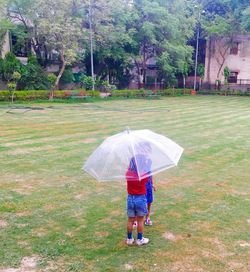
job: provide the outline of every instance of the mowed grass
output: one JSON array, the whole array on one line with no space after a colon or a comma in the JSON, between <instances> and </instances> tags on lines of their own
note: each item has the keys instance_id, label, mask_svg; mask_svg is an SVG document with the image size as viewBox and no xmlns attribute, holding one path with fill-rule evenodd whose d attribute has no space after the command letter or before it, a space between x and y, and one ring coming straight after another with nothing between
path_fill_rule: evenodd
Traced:
<instances>
[{"instance_id":1,"label":"mowed grass","mask_svg":"<svg viewBox=\"0 0 250 272\"><path fill-rule=\"evenodd\" d=\"M246 97L195 96L187 97L163 98L159 100L131 100L109 101L94 103L58 104L54 103L26 105L34 109L24 109L24 103L18 109L10 109L5 103L0 106L0 272L7 271L162 271L177 272L238 271L246 272L250 270L250 100ZM128 246L124 243L126 235L126 183L114 182L99 183L81 170L83 163L91 153L106 137L124 130L127 125L132 129L150 129L158 133L166 135L184 147L185 151L178 166L155 177L156 190L152 218L154 225L145 229L145 236L150 239L150 244L144 247Z\"/></svg>"}]
</instances>

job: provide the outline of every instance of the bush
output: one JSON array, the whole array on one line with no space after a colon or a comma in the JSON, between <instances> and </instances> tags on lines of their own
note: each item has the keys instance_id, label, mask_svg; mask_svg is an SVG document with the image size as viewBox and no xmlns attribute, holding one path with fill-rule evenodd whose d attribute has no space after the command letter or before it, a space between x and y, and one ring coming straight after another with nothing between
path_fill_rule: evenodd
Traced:
<instances>
[{"instance_id":1,"label":"bush","mask_svg":"<svg viewBox=\"0 0 250 272\"><path fill-rule=\"evenodd\" d=\"M23 90L21 91L15 91L14 96L14 100L19 101L24 101L43 100L47 100L49 99L50 91L46 90ZM96 91L89 91L81 90L71 91L59 90L54 92L54 98L61 99L66 99L70 97L72 95L86 96L97 97L95 98L100 97L100 92ZM0 101L10 101L11 99L11 94L9 91L3 90L5 91L0 91Z\"/></svg>"},{"instance_id":2,"label":"bush","mask_svg":"<svg viewBox=\"0 0 250 272\"><path fill-rule=\"evenodd\" d=\"M28 61L27 65L22 67L21 78L19 82L18 89L29 90L46 90L50 89L50 83L48 77L48 76L42 68L38 63L36 58L33 56L28 57Z\"/></svg>"},{"instance_id":3,"label":"bush","mask_svg":"<svg viewBox=\"0 0 250 272\"><path fill-rule=\"evenodd\" d=\"M142 97L144 96L144 91L143 89L137 90L130 90L126 89L128 90L118 90L112 91L111 95L114 97Z\"/></svg>"},{"instance_id":4,"label":"bush","mask_svg":"<svg viewBox=\"0 0 250 272\"><path fill-rule=\"evenodd\" d=\"M100 92L98 91L94 91L90 90L92 91L87 91L86 94L87 96L96 97L100 97Z\"/></svg>"},{"instance_id":5,"label":"bush","mask_svg":"<svg viewBox=\"0 0 250 272\"><path fill-rule=\"evenodd\" d=\"M50 92L46 90L32 90L27 91L16 91L15 94L15 100L22 101L27 101L40 99L43 100L47 100L49 96Z\"/></svg>"},{"instance_id":6,"label":"bush","mask_svg":"<svg viewBox=\"0 0 250 272\"><path fill-rule=\"evenodd\" d=\"M21 62L19 61L13 53L9 52L10 53L7 53L4 59L1 59L0 66L0 77L5 81L9 81L13 79L13 74L16 72L21 72L22 66Z\"/></svg>"},{"instance_id":7,"label":"bush","mask_svg":"<svg viewBox=\"0 0 250 272\"><path fill-rule=\"evenodd\" d=\"M83 75L80 77L80 83L81 87L85 88L87 90L91 90L93 85L93 81L91 76Z\"/></svg>"},{"instance_id":8,"label":"bush","mask_svg":"<svg viewBox=\"0 0 250 272\"><path fill-rule=\"evenodd\" d=\"M66 84L74 82L74 76L72 72L72 69L68 67L67 67L64 72L60 80L60 81L62 84Z\"/></svg>"},{"instance_id":9,"label":"bush","mask_svg":"<svg viewBox=\"0 0 250 272\"><path fill-rule=\"evenodd\" d=\"M0 91L0 101L10 101L11 99L11 93L7 90L3 90L5 91Z\"/></svg>"},{"instance_id":10,"label":"bush","mask_svg":"<svg viewBox=\"0 0 250 272\"><path fill-rule=\"evenodd\" d=\"M175 89L171 88L169 89L165 89L160 91L161 95L166 96L175 96L186 95L190 95L192 89Z\"/></svg>"}]
</instances>

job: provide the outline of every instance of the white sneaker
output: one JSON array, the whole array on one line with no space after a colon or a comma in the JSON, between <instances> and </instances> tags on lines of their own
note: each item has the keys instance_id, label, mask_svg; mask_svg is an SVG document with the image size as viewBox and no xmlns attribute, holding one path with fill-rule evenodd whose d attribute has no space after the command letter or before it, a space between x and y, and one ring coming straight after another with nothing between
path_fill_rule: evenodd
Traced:
<instances>
[{"instance_id":1,"label":"white sneaker","mask_svg":"<svg viewBox=\"0 0 250 272\"><path fill-rule=\"evenodd\" d=\"M134 238L128 239L127 237L127 242L126 240L127 245L133 245L134 241Z\"/></svg>"},{"instance_id":2,"label":"white sneaker","mask_svg":"<svg viewBox=\"0 0 250 272\"><path fill-rule=\"evenodd\" d=\"M149 239L144 237L142 239L138 239L136 240L136 244L139 246L144 245L149 243Z\"/></svg>"}]
</instances>

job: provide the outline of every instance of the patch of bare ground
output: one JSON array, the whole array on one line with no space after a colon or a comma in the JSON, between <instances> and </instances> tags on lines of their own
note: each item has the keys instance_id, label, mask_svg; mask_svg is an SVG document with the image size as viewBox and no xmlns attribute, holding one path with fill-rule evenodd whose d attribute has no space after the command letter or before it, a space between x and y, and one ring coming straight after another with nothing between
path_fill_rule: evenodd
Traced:
<instances>
[{"instance_id":1,"label":"patch of bare ground","mask_svg":"<svg viewBox=\"0 0 250 272\"><path fill-rule=\"evenodd\" d=\"M99 232L95 232L95 236L98 237L105 237L109 236L110 233L106 231L103 231Z\"/></svg>"},{"instance_id":2,"label":"patch of bare ground","mask_svg":"<svg viewBox=\"0 0 250 272\"><path fill-rule=\"evenodd\" d=\"M17 242L18 244L19 245L23 247L26 247L30 244L26 241L19 241Z\"/></svg>"},{"instance_id":3,"label":"patch of bare ground","mask_svg":"<svg viewBox=\"0 0 250 272\"><path fill-rule=\"evenodd\" d=\"M50 204L46 205L45 204L44 208L46 211L50 211L56 209L57 207L57 206Z\"/></svg>"},{"instance_id":4,"label":"patch of bare ground","mask_svg":"<svg viewBox=\"0 0 250 272\"><path fill-rule=\"evenodd\" d=\"M114 196L111 200L112 203L115 202L121 201L121 198L117 196L115 198Z\"/></svg>"},{"instance_id":5,"label":"patch of bare ground","mask_svg":"<svg viewBox=\"0 0 250 272\"><path fill-rule=\"evenodd\" d=\"M249 248L250 250L250 243L245 241L239 241L238 243L240 247L247 248Z\"/></svg>"},{"instance_id":6,"label":"patch of bare ground","mask_svg":"<svg viewBox=\"0 0 250 272\"><path fill-rule=\"evenodd\" d=\"M119 210L114 210L112 211L111 211L110 215L113 217L117 217L122 215L123 213L123 211Z\"/></svg>"},{"instance_id":7,"label":"patch of bare ground","mask_svg":"<svg viewBox=\"0 0 250 272\"><path fill-rule=\"evenodd\" d=\"M78 191L77 195L76 195L73 197L77 200L82 200L86 199L87 195L88 197L89 191L88 193L85 189L85 191Z\"/></svg>"},{"instance_id":8,"label":"patch of bare ground","mask_svg":"<svg viewBox=\"0 0 250 272\"><path fill-rule=\"evenodd\" d=\"M183 217L182 216L182 214L175 211L169 211L168 214L170 217L179 218Z\"/></svg>"},{"instance_id":9,"label":"patch of bare ground","mask_svg":"<svg viewBox=\"0 0 250 272\"><path fill-rule=\"evenodd\" d=\"M26 257L25 257L21 260L20 267L16 268L10 268L0 269L0 272L34 272L38 271L36 267L37 267L37 263L38 263L40 259L39 256L33 255L34 256Z\"/></svg>"},{"instance_id":10,"label":"patch of bare ground","mask_svg":"<svg viewBox=\"0 0 250 272\"><path fill-rule=\"evenodd\" d=\"M244 264L234 261L229 261L227 264L229 268L229 270L227 271L234 272L239 272L237 271L244 272L249 272L248 268L247 267L246 268Z\"/></svg>"},{"instance_id":11,"label":"patch of bare ground","mask_svg":"<svg viewBox=\"0 0 250 272\"><path fill-rule=\"evenodd\" d=\"M134 266L132 264L128 263L124 265L124 269L127 271L135 269L134 268Z\"/></svg>"},{"instance_id":12,"label":"patch of bare ground","mask_svg":"<svg viewBox=\"0 0 250 272\"><path fill-rule=\"evenodd\" d=\"M248 218L247 223L250 224L250 219L249 220Z\"/></svg>"},{"instance_id":13,"label":"patch of bare ground","mask_svg":"<svg viewBox=\"0 0 250 272\"><path fill-rule=\"evenodd\" d=\"M187 179L184 177L171 177L171 179L165 179L167 178L162 179L159 181L157 181L157 188L162 189L166 189L166 186L176 186L176 184L183 186L188 186L186 187L192 186L194 185L196 181L194 180Z\"/></svg>"},{"instance_id":14,"label":"patch of bare ground","mask_svg":"<svg viewBox=\"0 0 250 272\"><path fill-rule=\"evenodd\" d=\"M182 240L185 238L181 235L177 235L173 233L169 232L165 232L163 235L163 237L167 240L176 242L177 241Z\"/></svg>"},{"instance_id":15,"label":"patch of bare ground","mask_svg":"<svg viewBox=\"0 0 250 272\"><path fill-rule=\"evenodd\" d=\"M197 258L192 256L188 256L190 257L186 257L181 260L176 261L171 264L166 271L173 272L205 272L208 270L205 270L197 265Z\"/></svg>"},{"instance_id":16,"label":"patch of bare ground","mask_svg":"<svg viewBox=\"0 0 250 272\"><path fill-rule=\"evenodd\" d=\"M65 232L65 235L72 238L73 237L78 233L80 232L78 231L82 231L80 230L87 227L85 225L81 225L80 227L74 229L74 231L69 231Z\"/></svg>"},{"instance_id":17,"label":"patch of bare ground","mask_svg":"<svg viewBox=\"0 0 250 272\"><path fill-rule=\"evenodd\" d=\"M19 228L23 228L29 225L27 224L23 224L19 223L21 224L17 224L15 225Z\"/></svg>"},{"instance_id":18,"label":"patch of bare ground","mask_svg":"<svg viewBox=\"0 0 250 272\"><path fill-rule=\"evenodd\" d=\"M93 143L97 141L97 138L87 138L82 141L82 142L86 144L91 143Z\"/></svg>"},{"instance_id":19,"label":"patch of bare ground","mask_svg":"<svg viewBox=\"0 0 250 272\"><path fill-rule=\"evenodd\" d=\"M47 235L48 231L47 229L41 227L39 228L33 229L32 232L32 236L41 237L43 237Z\"/></svg>"},{"instance_id":20,"label":"patch of bare ground","mask_svg":"<svg viewBox=\"0 0 250 272\"><path fill-rule=\"evenodd\" d=\"M7 221L3 220L0 220L0 230L2 228L6 228L8 225Z\"/></svg>"},{"instance_id":21,"label":"patch of bare ground","mask_svg":"<svg viewBox=\"0 0 250 272\"><path fill-rule=\"evenodd\" d=\"M30 152L45 151L51 151L56 149L56 146L50 145L46 145L48 146L38 147L21 148L16 148L15 150L11 150L6 152L8 155L14 155L12 156L20 155L24 155L32 153Z\"/></svg>"},{"instance_id":22,"label":"patch of bare ground","mask_svg":"<svg viewBox=\"0 0 250 272\"><path fill-rule=\"evenodd\" d=\"M204 238L204 240L211 244L211 248L212 247L215 254L222 259L227 258L225 257L230 257L234 255L234 253L229 251L228 250L225 245L224 245L222 241L220 241L218 237L211 237L207 238Z\"/></svg>"},{"instance_id":23,"label":"patch of bare ground","mask_svg":"<svg viewBox=\"0 0 250 272\"><path fill-rule=\"evenodd\" d=\"M235 189L231 190L231 194L237 196L249 196L249 192L245 191L243 191L233 190Z\"/></svg>"},{"instance_id":24,"label":"patch of bare ground","mask_svg":"<svg viewBox=\"0 0 250 272\"><path fill-rule=\"evenodd\" d=\"M22 211L24 212L19 212L15 213L16 217L23 217L30 216L33 214L31 212L27 211Z\"/></svg>"},{"instance_id":25,"label":"patch of bare ground","mask_svg":"<svg viewBox=\"0 0 250 272\"><path fill-rule=\"evenodd\" d=\"M22 186L21 188L19 185L19 188L17 188L14 189L12 190L22 195L30 195L31 193L36 191L36 189L33 185L25 184L20 186Z\"/></svg>"},{"instance_id":26,"label":"patch of bare ground","mask_svg":"<svg viewBox=\"0 0 250 272\"><path fill-rule=\"evenodd\" d=\"M208 222L199 220L197 221L196 221L191 224L191 228L193 231L206 232L212 232L210 231L216 228L218 223L216 222Z\"/></svg>"}]
</instances>

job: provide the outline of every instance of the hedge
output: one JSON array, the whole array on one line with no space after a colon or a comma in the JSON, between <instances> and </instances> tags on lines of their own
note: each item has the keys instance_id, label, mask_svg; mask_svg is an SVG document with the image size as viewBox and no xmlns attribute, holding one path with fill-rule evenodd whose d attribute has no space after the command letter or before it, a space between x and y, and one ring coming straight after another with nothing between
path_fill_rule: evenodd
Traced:
<instances>
[{"instance_id":1,"label":"hedge","mask_svg":"<svg viewBox=\"0 0 250 272\"><path fill-rule=\"evenodd\" d=\"M146 97L147 95L147 90L141 89L137 90L116 90L111 93L113 97ZM171 96L186 95L191 93L191 89L176 89L170 88L172 89L166 89L157 91L158 96L159 95L166 96ZM154 91L153 92L154 94Z\"/></svg>"},{"instance_id":2,"label":"hedge","mask_svg":"<svg viewBox=\"0 0 250 272\"><path fill-rule=\"evenodd\" d=\"M14 100L16 101L20 101L41 100L48 100L50 95L51 91L45 90L29 90L25 91L17 90L14 94ZM79 97L83 96L94 97L100 97L100 92L96 91L75 90L74 91L56 90L58 91L54 91L54 98L57 99L70 99L72 95L79 96ZM4 91L0 91L0 101L11 101L11 94L9 91L3 90Z\"/></svg>"}]
</instances>

